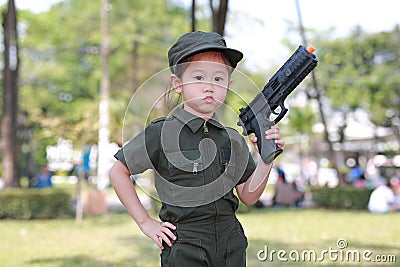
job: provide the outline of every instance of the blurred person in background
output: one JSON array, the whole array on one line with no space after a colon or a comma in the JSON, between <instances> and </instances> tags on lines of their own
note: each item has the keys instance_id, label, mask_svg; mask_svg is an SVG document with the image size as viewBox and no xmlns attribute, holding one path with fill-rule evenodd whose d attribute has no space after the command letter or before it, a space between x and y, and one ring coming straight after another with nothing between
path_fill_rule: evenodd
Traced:
<instances>
[{"instance_id":1,"label":"blurred person in background","mask_svg":"<svg viewBox=\"0 0 400 267\"><path fill-rule=\"evenodd\" d=\"M276 181L273 200L273 205L276 206L300 207L302 202L304 199L304 193L296 189L296 184L288 182L286 178L285 172L280 168L277 169L278 176L277 183Z\"/></svg>"},{"instance_id":2,"label":"blurred person in background","mask_svg":"<svg viewBox=\"0 0 400 267\"><path fill-rule=\"evenodd\" d=\"M400 172L400 171L397 171L395 175L390 179L390 184L395 195L395 201L397 204L398 202L400 207Z\"/></svg>"},{"instance_id":3,"label":"blurred person in background","mask_svg":"<svg viewBox=\"0 0 400 267\"><path fill-rule=\"evenodd\" d=\"M34 187L39 188L52 188L53 186L51 178L52 178L52 173L50 172L49 171L46 165L42 165L44 166L41 166L41 170L39 174L35 177L34 186Z\"/></svg>"},{"instance_id":4,"label":"blurred person in background","mask_svg":"<svg viewBox=\"0 0 400 267\"><path fill-rule=\"evenodd\" d=\"M385 178L381 177L376 180L375 184L375 188L372 192L368 204L368 209L371 213L375 213L380 214L387 213L393 211L400 211L400 202L396 201L396 197L394 191L388 185L387 187L387 182Z\"/></svg>"}]
</instances>

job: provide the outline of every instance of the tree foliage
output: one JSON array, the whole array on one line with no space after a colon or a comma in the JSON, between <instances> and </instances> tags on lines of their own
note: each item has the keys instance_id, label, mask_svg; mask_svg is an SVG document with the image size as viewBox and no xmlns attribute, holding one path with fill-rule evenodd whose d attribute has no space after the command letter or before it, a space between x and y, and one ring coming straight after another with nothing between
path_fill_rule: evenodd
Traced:
<instances>
[{"instance_id":1,"label":"tree foliage","mask_svg":"<svg viewBox=\"0 0 400 267\"><path fill-rule=\"evenodd\" d=\"M378 126L392 127L393 131L398 134L400 125L398 119L400 114L400 31L398 26L391 31L369 34L362 31L360 27L355 28L353 32L349 37L326 41L321 41L319 49L320 66L318 70L321 82L334 109L342 111L344 114L359 109L364 109L368 112L373 123Z\"/></svg>"},{"instance_id":2,"label":"tree foliage","mask_svg":"<svg viewBox=\"0 0 400 267\"><path fill-rule=\"evenodd\" d=\"M100 18L100 1L87 1L67 0L54 5L49 11L39 14L35 14L28 11L20 11L18 21L21 34L21 57L22 61L20 103L21 112L27 115L26 124L34 125L37 154L36 159L42 162L46 144L53 144L60 138L72 139L76 145L91 144L97 143L98 127L98 99L101 74L101 65L99 52L101 41ZM173 42L181 32L188 31L185 27L186 11L170 1L122 0L124 1L114 1L110 7L110 45L111 115L111 137L113 141L121 141L121 127L126 107L136 87L151 75L149 74L166 67L166 53L169 44Z\"/></svg>"}]
</instances>

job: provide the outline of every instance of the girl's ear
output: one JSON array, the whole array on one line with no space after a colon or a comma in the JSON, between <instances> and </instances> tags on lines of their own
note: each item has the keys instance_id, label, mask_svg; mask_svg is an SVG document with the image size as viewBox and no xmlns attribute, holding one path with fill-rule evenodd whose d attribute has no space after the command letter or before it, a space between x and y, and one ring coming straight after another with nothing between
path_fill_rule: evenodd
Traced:
<instances>
[{"instance_id":1,"label":"girl's ear","mask_svg":"<svg viewBox=\"0 0 400 267\"><path fill-rule=\"evenodd\" d=\"M172 85L175 90L176 93L180 94L182 91L182 86L181 79L174 74L171 74L170 78L171 82Z\"/></svg>"},{"instance_id":2,"label":"girl's ear","mask_svg":"<svg viewBox=\"0 0 400 267\"><path fill-rule=\"evenodd\" d=\"M233 79L231 79L228 84L228 89L230 89L233 83Z\"/></svg>"}]
</instances>

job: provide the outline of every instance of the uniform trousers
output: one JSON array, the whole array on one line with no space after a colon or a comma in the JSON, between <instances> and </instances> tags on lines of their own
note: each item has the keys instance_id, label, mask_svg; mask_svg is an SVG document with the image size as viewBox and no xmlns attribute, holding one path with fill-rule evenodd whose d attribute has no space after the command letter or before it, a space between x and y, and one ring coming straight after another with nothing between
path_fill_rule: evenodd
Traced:
<instances>
[{"instance_id":1,"label":"uniform trousers","mask_svg":"<svg viewBox=\"0 0 400 267\"><path fill-rule=\"evenodd\" d=\"M246 266L246 250L248 243L242 227L234 214L227 216L218 216L208 220L194 221L187 223L175 223L176 229L174 232L177 238L170 247L164 242L164 248L161 253L161 267L168 267L242 267Z\"/></svg>"}]
</instances>

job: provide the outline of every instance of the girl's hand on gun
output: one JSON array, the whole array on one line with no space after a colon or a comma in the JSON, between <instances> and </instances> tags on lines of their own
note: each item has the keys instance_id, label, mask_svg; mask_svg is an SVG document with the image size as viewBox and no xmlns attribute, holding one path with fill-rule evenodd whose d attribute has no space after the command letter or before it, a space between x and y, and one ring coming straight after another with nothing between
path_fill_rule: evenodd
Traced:
<instances>
[{"instance_id":1,"label":"girl's hand on gun","mask_svg":"<svg viewBox=\"0 0 400 267\"><path fill-rule=\"evenodd\" d=\"M164 248L162 244L162 239L169 247L170 245L171 248L172 244L171 240L176 240L176 236L173 234L171 230L175 230L176 228L174 225L168 222L161 222L150 218L144 222L140 225L142 232L155 241L155 242L161 249L165 249Z\"/></svg>"},{"instance_id":2,"label":"girl's hand on gun","mask_svg":"<svg viewBox=\"0 0 400 267\"><path fill-rule=\"evenodd\" d=\"M273 125L269 130L265 131L265 138L269 140L274 139L275 141L275 142L279 148L283 148L285 143L284 141L280 139L280 131L279 126L275 125ZM257 151L258 153L259 151L257 145L257 137L254 136L250 139Z\"/></svg>"}]
</instances>

